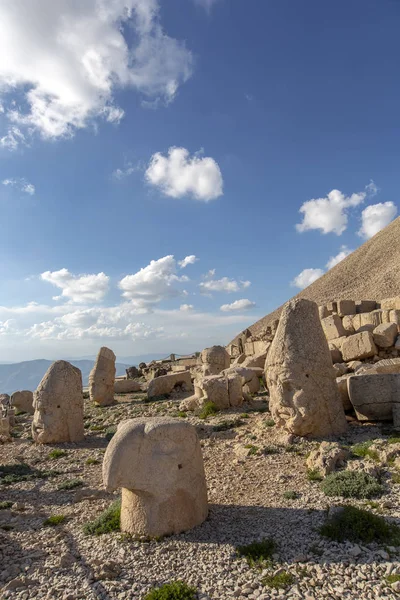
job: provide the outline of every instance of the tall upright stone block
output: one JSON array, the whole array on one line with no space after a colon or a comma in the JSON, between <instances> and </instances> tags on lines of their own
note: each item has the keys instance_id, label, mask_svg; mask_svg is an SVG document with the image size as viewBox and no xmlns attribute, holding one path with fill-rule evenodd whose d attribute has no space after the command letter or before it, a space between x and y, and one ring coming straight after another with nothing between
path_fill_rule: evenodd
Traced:
<instances>
[{"instance_id":1,"label":"tall upright stone block","mask_svg":"<svg viewBox=\"0 0 400 600\"><path fill-rule=\"evenodd\" d=\"M95 364L89 376L89 393L91 401L101 406L106 406L114 403L114 385L116 370L115 363L116 357L113 351L106 347L101 347L97 356Z\"/></svg>"}]
</instances>

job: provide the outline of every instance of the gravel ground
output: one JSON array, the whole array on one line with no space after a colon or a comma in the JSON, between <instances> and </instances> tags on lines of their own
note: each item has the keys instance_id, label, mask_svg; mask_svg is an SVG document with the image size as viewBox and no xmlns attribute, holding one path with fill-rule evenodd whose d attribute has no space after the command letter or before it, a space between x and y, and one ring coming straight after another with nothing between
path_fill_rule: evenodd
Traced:
<instances>
[{"instance_id":1,"label":"gravel ground","mask_svg":"<svg viewBox=\"0 0 400 600\"><path fill-rule=\"evenodd\" d=\"M82 526L103 511L117 496L105 492L102 487L101 463L107 443L105 432L123 419L139 416L178 415L178 401L146 404L140 394L117 397L118 405L106 408L96 408L86 404L85 420L87 436L84 443L35 446L30 439L31 416L23 415L17 417L16 437L12 443L0 446L0 465L23 461L39 471L57 471L48 477L0 486L0 501L10 501L13 505L0 511L0 598L81 600L85 599L143 599L148 589L179 578L197 587L200 600L251 599L380 599L384 600L400 598L400 583L388 585L385 576L400 573L398 549L392 547L332 542L320 536L317 529L324 522L329 506L346 503L340 498L333 500L323 495L319 483L308 481L305 463L306 454L318 444L294 439L271 425L265 398L259 398L235 412L220 414L203 421L192 415L184 417L197 427L202 445L209 491L210 515L205 523L189 532L157 541L135 541L117 532L95 537L84 535ZM382 464L385 495L372 506L363 501L351 501L353 505L362 506L400 522L400 486L390 481L394 467ZM268 537L275 538L277 548L272 565L263 570L250 568L246 561L237 557L235 547ZM343 442L350 444L369 439L387 439L388 432L383 433L379 426L353 424ZM263 586L261 580L266 573L278 573L283 569L293 575L293 585L277 590ZM50 515L66 515L66 520L55 528L42 525ZM68 491L58 489L61 484L74 479L82 480L83 486ZM238 419L236 427L225 431L215 431L215 425ZM56 448L65 450L65 455L51 460L48 453ZM283 497L284 491L297 491L298 499L290 500Z\"/></svg>"}]
</instances>

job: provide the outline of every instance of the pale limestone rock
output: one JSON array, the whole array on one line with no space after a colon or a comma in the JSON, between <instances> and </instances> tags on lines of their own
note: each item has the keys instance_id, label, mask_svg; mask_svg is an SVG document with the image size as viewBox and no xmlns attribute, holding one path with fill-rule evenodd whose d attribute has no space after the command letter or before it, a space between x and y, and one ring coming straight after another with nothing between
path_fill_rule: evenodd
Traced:
<instances>
[{"instance_id":1,"label":"pale limestone rock","mask_svg":"<svg viewBox=\"0 0 400 600\"><path fill-rule=\"evenodd\" d=\"M355 410L359 420L391 420L393 405L400 402L400 373L395 374L369 374L352 376L348 380L348 391L350 400Z\"/></svg>"},{"instance_id":2,"label":"pale limestone rock","mask_svg":"<svg viewBox=\"0 0 400 600\"><path fill-rule=\"evenodd\" d=\"M372 333L368 331L364 331L348 337L342 345L342 355L345 362L367 358L375 355L378 352L373 339Z\"/></svg>"},{"instance_id":3,"label":"pale limestone rock","mask_svg":"<svg viewBox=\"0 0 400 600\"><path fill-rule=\"evenodd\" d=\"M389 298L381 300L381 308L387 310L400 310L400 296L396 296L398 297Z\"/></svg>"},{"instance_id":4,"label":"pale limestone rock","mask_svg":"<svg viewBox=\"0 0 400 600\"><path fill-rule=\"evenodd\" d=\"M344 411L352 410L353 406L350 400L348 392L348 387L347 382L348 378L352 376L351 374L344 374L336 379L343 406Z\"/></svg>"},{"instance_id":5,"label":"pale limestone rock","mask_svg":"<svg viewBox=\"0 0 400 600\"><path fill-rule=\"evenodd\" d=\"M345 466L346 459L348 458L349 452L343 448L338 443L326 442L322 442L319 447L319 448L311 452L308 457L306 462L308 469L316 470L324 477L337 470Z\"/></svg>"},{"instance_id":6,"label":"pale limestone rock","mask_svg":"<svg viewBox=\"0 0 400 600\"><path fill-rule=\"evenodd\" d=\"M381 348L388 348L394 345L398 333L397 329L397 325L394 323L384 323L377 326L373 331L373 337L375 344Z\"/></svg>"},{"instance_id":7,"label":"pale limestone rock","mask_svg":"<svg viewBox=\"0 0 400 600\"><path fill-rule=\"evenodd\" d=\"M347 315L343 317L342 322L343 327L346 333L346 335L351 335L355 333L355 329L353 323L353 319L355 319L357 315L353 314L355 315Z\"/></svg>"},{"instance_id":8,"label":"pale limestone rock","mask_svg":"<svg viewBox=\"0 0 400 600\"><path fill-rule=\"evenodd\" d=\"M391 310L389 313L389 319L391 323L395 323L397 326L398 331L400 332L400 310Z\"/></svg>"},{"instance_id":9,"label":"pale limestone rock","mask_svg":"<svg viewBox=\"0 0 400 600\"><path fill-rule=\"evenodd\" d=\"M343 327L341 318L336 314L332 314L332 315L321 320L321 323L326 337L328 341L336 339L346 335L346 331Z\"/></svg>"},{"instance_id":10,"label":"pale limestone rock","mask_svg":"<svg viewBox=\"0 0 400 600\"><path fill-rule=\"evenodd\" d=\"M351 300L338 300L337 303L337 312L340 317L344 317L346 315L352 315L356 313L356 306L355 301Z\"/></svg>"},{"instance_id":11,"label":"pale limestone rock","mask_svg":"<svg viewBox=\"0 0 400 600\"><path fill-rule=\"evenodd\" d=\"M183 391L189 392L193 391L193 384L192 384L190 371L183 371L185 372L171 373L155 378L150 381L147 392L149 400L153 397L167 395L171 394L176 386L182 386Z\"/></svg>"},{"instance_id":12,"label":"pale limestone rock","mask_svg":"<svg viewBox=\"0 0 400 600\"><path fill-rule=\"evenodd\" d=\"M3 393L1 394L0 395L0 407L3 406L8 406L10 405L10 401L11 399L9 394Z\"/></svg>"},{"instance_id":13,"label":"pale limestone rock","mask_svg":"<svg viewBox=\"0 0 400 600\"><path fill-rule=\"evenodd\" d=\"M364 363L358 360L354 360L346 363L349 370L354 372L358 372L364 365Z\"/></svg>"},{"instance_id":14,"label":"pale limestone rock","mask_svg":"<svg viewBox=\"0 0 400 600\"><path fill-rule=\"evenodd\" d=\"M33 407L34 411L32 426L32 437L36 443L51 443L78 442L84 439L84 425L83 418L84 408L81 371L66 361L56 361L51 365L41 381L34 395Z\"/></svg>"},{"instance_id":15,"label":"pale limestone rock","mask_svg":"<svg viewBox=\"0 0 400 600\"><path fill-rule=\"evenodd\" d=\"M340 350L333 344L329 343L328 347L330 351L331 359L333 364L337 363L341 363L343 360L342 354Z\"/></svg>"},{"instance_id":16,"label":"pale limestone rock","mask_svg":"<svg viewBox=\"0 0 400 600\"><path fill-rule=\"evenodd\" d=\"M33 403L33 391L23 390L25 391L17 391L12 394L11 398L11 402L12 406L21 411L25 412L29 414L34 414Z\"/></svg>"},{"instance_id":17,"label":"pale limestone rock","mask_svg":"<svg viewBox=\"0 0 400 600\"><path fill-rule=\"evenodd\" d=\"M259 368L250 368L234 366L223 371L222 374L227 376L232 375L239 375L241 378L241 386L247 386L246 392L250 394L254 394L258 392L260 388L260 378L263 374L263 369Z\"/></svg>"},{"instance_id":18,"label":"pale limestone rock","mask_svg":"<svg viewBox=\"0 0 400 600\"><path fill-rule=\"evenodd\" d=\"M11 441L12 441L11 432L11 426L10 421L8 416L0 416L0 443L5 443Z\"/></svg>"},{"instance_id":19,"label":"pale limestone rock","mask_svg":"<svg viewBox=\"0 0 400 600\"><path fill-rule=\"evenodd\" d=\"M276 423L295 435L319 437L342 434L347 430L347 424L335 377L328 345L319 319L317 305L309 300L297 299L289 302L284 306L277 331L266 361L266 373L267 385L270 392L270 410Z\"/></svg>"},{"instance_id":20,"label":"pale limestone rock","mask_svg":"<svg viewBox=\"0 0 400 600\"><path fill-rule=\"evenodd\" d=\"M217 375L222 371L230 366L230 357L226 349L222 346L214 346L204 349L201 353L201 360L203 367L203 373L205 376L212 375Z\"/></svg>"},{"instance_id":21,"label":"pale limestone rock","mask_svg":"<svg viewBox=\"0 0 400 600\"><path fill-rule=\"evenodd\" d=\"M133 393L141 390L141 386L139 382L133 379L116 379L114 383L114 393L117 394Z\"/></svg>"},{"instance_id":22,"label":"pale limestone rock","mask_svg":"<svg viewBox=\"0 0 400 600\"><path fill-rule=\"evenodd\" d=\"M200 524L206 519L208 512L206 483L201 449L195 428L186 422L165 417L145 419L139 418L121 423L106 450L103 465L103 479L106 489L110 491L122 488L121 531L134 535L157 537L179 533L190 529Z\"/></svg>"},{"instance_id":23,"label":"pale limestone rock","mask_svg":"<svg viewBox=\"0 0 400 600\"><path fill-rule=\"evenodd\" d=\"M252 356L248 356L242 363L243 366L250 368L259 368L264 369L267 355L267 351L260 354L255 354Z\"/></svg>"},{"instance_id":24,"label":"pale limestone rock","mask_svg":"<svg viewBox=\"0 0 400 600\"><path fill-rule=\"evenodd\" d=\"M101 406L107 406L114 403L114 385L116 369L115 364L116 357L113 351L105 347L101 347L97 356L95 364L89 376L89 392L91 401Z\"/></svg>"},{"instance_id":25,"label":"pale limestone rock","mask_svg":"<svg viewBox=\"0 0 400 600\"><path fill-rule=\"evenodd\" d=\"M373 364L361 364L362 366L357 370L357 374L375 374L396 373L400 373L400 358L394 358L390 359L384 359L377 362Z\"/></svg>"},{"instance_id":26,"label":"pale limestone rock","mask_svg":"<svg viewBox=\"0 0 400 600\"><path fill-rule=\"evenodd\" d=\"M242 384L241 377L236 375L228 375L227 377L228 383L228 387L229 405L233 407L240 406L243 402Z\"/></svg>"},{"instance_id":27,"label":"pale limestone rock","mask_svg":"<svg viewBox=\"0 0 400 600\"><path fill-rule=\"evenodd\" d=\"M323 305L318 307L319 315L319 316L321 320L331 315L332 313L328 310L327 306Z\"/></svg>"}]
</instances>

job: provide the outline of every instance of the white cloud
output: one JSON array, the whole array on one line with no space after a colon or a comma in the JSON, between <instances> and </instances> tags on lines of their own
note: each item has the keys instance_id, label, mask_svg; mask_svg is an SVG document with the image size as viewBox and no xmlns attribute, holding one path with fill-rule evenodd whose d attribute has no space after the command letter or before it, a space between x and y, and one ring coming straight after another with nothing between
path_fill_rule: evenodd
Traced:
<instances>
[{"instance_id":1,"label":"white cloud","mask_svg":"<svg viewBox=\"0 0 400 600\"><path fill-rule=\"evenodd\" d=\"M342 245L340 251L336 256L330 257L326 265L327 269L331 269L339 263L345 258L353 252L353 250L349 249L346 245Z\"/></svg>"},{"instance_id":2,"label":"white cloud","mask_svg":"<svg viewBox=\"0 0 400 600\"><path fill-rule=\"evenodd\" d=\"M190 157L188 149L171 146L166 157L159 152L153 155L145 174L146 181L161 190L165 195L176 198L181 198L185 196L190 196L198 200L207 202L217 198L223 194L223 178L217 162L212 157L201 157L198 153Z\"/></svg>"},{"instance_id":3,"label":"white cloud","mask_svg":"<svg viewBox=\"0 0 400 600\"><path fill-rule=\"evenodd\" d=\"M193 310L194 306L190 304L182 304L180 307L180 311L188 312Z\"/></svg>"},{"instance_id":4,"label":"white cloud","mask_svg":"<svg viewBox=\"0 0 400 600\"><path fill-rule=\"evenodd\" d=\"M177 269L176 261L173 255L169 255L157 260L152 260L149 265L132 275L125 276L119 283L119 287L122 291L124 297L130 300L137 309L149 310L164 299L176 297L182 295L182 291L177 288L176 284L182 282L187 282L188 278L184 276L179 277L176 273Z\"/></svg>"},{"instance_id":5,"label":"white cloud","mask_svg":"<svg viewBox=\"0 0 400 600\"><path fill-rule=\"evenodd\" d=\"M355 207L362 203L367 196L374 196L377 192L377 188L372 180L371 183L366 186L365 191L346 196L340 191L335 189L329 192L325 198L314 199L304 202L299 211L304 214L302 223L296 225L297 231L302 232L315 229L320 230L324 234L333 233L340 235L346 230L348 221L348 209Z\"/></svg>"},{"instance_id":6,"label":"white cloud","mask_svg":"<svg viewBox=\"0 0 400 600\"><path fill-rule=\"evenodd\" d=\"M299 274L295 277L291 283L291 286L296 287L303 289L309 286L324 274L323 270L318 268L314 269L315 268L308 268L310 269L305 269Z\"/></svg>"},{"instance_id":7,"label":"white cloud","mask_svg":"<svg viewBox=\"0 0 400 600\"><path fill-rule=\"evenodd\" d=\"M35 195L35 186L27 181L23 178L12 179L4 179L1 183L6 186L14 187L20 191L29 195Z\"/></svg>"},{"instance_id":8,"label":"white cloud","mask_svg":"<svg viewBox=\"0 0 400 600\"><path fill-rule=\"evenodd\" d=\"M114 94L117 89L132 88L151 100L159 98L165 104L173 100L180 85L190 77L192 72L192 56L183 43L167 35L161 26L158 0L87 0L80 2L65 0L37 0L28 2L16 1L0 3L0 87L5 114L12 124L7 134L0 141L2 146L14 149L25 139L25 133L37 132L44 138L70 137L78 129L86 127L97 117L112 123L118 123L124 115L123 109L115 104Z\"/></svg>"},{"instance_id":9,"label":"white cloud","mask_svg":"<svg viewBox=\"0 0 400 600\"><path fill-rule=\"evenodd\" d=\"M122 180L128 177L134 173L135 172L139 171L141 168L140 164L134 165L132 163L128 163L125 168L118 168L114 170L112 174L113 178L118 180Z\"/></svg>"},{"instance_id":10,"label":"white cloud","mask_svg":"<svg viewBox=\"0 0 400 600\"><path fill-rule=\"evenodd\" d=\"M248 299L239 299L241 300L237 300L230 304L225 304L220 307L220 310L224 312L228 312L244 310L248 310L256 306L256 304Z\"/></svg>"},{"instance_id":11,"label":"white cloud","mask_svg":"<svg viewBox=\"0 0 400 600\"><path fill-rule=\"evenodd\" d=\"M77 303L88 302L96 302L102 300L108 291L109 285L109 277L102 272L97 274L88 274L76 276L73 275L65 268L58 271L47 271L41 274L41 279L50 283L62 290L61 296ZM56 299L60 299L59 295Z\"/></svg>"},{"instance_id":12,"label":"white cloud","mask_svg":"<svg viewBox=\"0 0 400 600\"><path fill-rule=\"evenodd\" d=\"M190 255L188 256L187 256L182 260L178 262L179 265L181 269L182 269L189 265L193 264L199 260L195 255Z\"/></svg>"},{"instance_id":13,"label":"white cloud","mask_svg":"<svg viewBox=\"0 0 400 600\"><path fill-rule=\"evenodd\" d=\"M380 203L366 207L362 212L361 218L362 224L358 234L362 237L368 239L372 237L377 233L388 225L395 217L397 213L397 208L393 202L386 202L384 203Z\"/></svg>"},{"instance_id":14,"label":"white cloud","mask_svg":"<svg viewBox=\"0 0 400 600\"><path fill-rule=\"evenodd\" d=\"M216 281L212 279L198 284L202 291L211 292L226 292L228 293L237 292L243 289L247 288L251 285L250 281L238 281L224 277Z\"/></svg>"},{"instance_id":15,"label":"white cloud","mask_svg":"<svg viewBox=\"0 0 400 600\"><path fill-rule=\"evenodd\" d=\"M210 13L212 6L218 2L218 0L194 0L196 4L202 7L209 13Z\"/></svg>"}]
</instances>

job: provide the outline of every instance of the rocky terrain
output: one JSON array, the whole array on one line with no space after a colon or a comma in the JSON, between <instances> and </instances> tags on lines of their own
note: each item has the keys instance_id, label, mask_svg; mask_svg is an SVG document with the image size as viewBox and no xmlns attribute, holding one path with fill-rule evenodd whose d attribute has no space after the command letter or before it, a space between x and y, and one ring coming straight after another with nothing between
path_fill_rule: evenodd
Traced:
<instances>
[{"instance_id":1,"label":"rocky terrain","mask_svg":"<svg viewBox=\"0 0 400 600\"><path fill-rule=\"evenodd\" d=\"M366 452L350 453L348 467L374 469L383 487L381 497L360 500L326 496L306 464L308 454L320 444L291 436L276 427L268 410L268 397L262 392L242 406L208 416L178 411L181 398L148 401L145 393L117 395L115 405L99 407L85 400L85 440L77 444L35 445L31 438L31 415L17 414L12 443L0 445L0 582L2 598L79 600L84 599L143 599L150 589L165 582L181 579L195 587L202 600L231 598L264 600L272 598L299 599L396 599L400 592L399 548L384 542L361 543L335 542L318 532L335 505L354 505L400 523L400 475L399 471L400 441L390 424L375 425L351 420L348 432L336 440L349 449L367 448ZM104 492L101 470L104 452L119 422L127 418L161 416L166 415L186 420L195 426L201 441L207 480L210 508L208 520L187 533L155 540L135 539L116 530L95 537L84 532L83 527L95 519L120 496ZM271 538L277 543L270 560L255 565L239 555L236 547ZM372 446L360 442L373 441Z\"/></svg>"}]
</instances>

